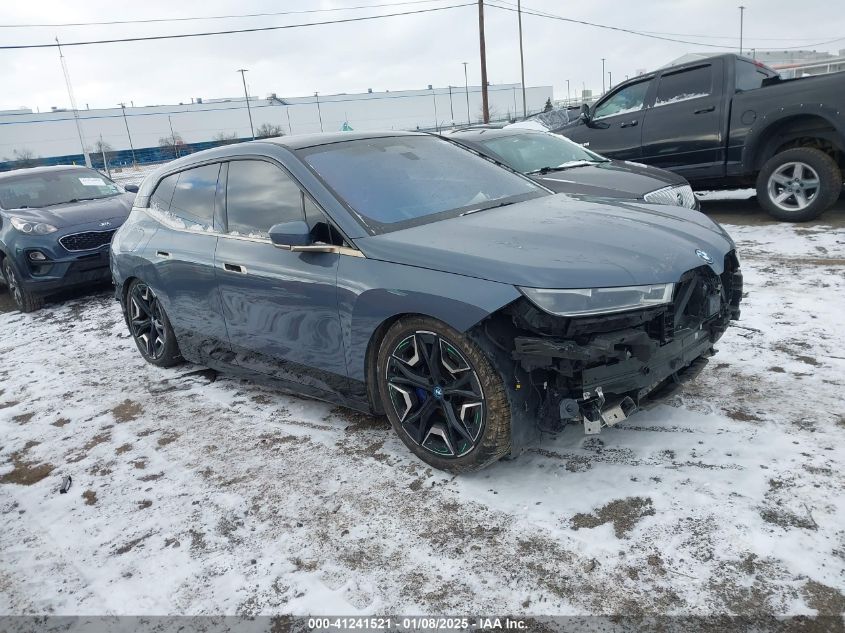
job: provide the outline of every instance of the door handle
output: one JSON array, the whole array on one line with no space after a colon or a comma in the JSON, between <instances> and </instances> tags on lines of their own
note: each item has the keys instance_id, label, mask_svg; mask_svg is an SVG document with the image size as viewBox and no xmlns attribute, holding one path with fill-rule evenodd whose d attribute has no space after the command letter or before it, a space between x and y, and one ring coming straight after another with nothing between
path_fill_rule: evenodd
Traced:
<instances>
[{"instance_id":1,"label":"door handle","mask_svg":"<svg viewBox=\"0 0 845 633\"><path fill-rule=\"evenodd\" d=\"M156 252L157 256L164 258L170 258L171 254L168 252L160 250Z\"/></svg>"},{"instance_id":2,"label":"door handle","mask_svg":"<svg viewBox=\"0 0 845 633\"><path fill-rule=\"evenodd\" d=\"M242 274L247 274L247 270L246 267L241 265L228 263L224 263L223 266L224 270L231 272Z\"/></svg>"},{"instance_id":3,"label":"door handle","mask_svg":"<svg viewBox=\"0 0 845 633\"><path fill-rule=\"evenodd\" d=\"M637 126L638 124L638 120L634 120L627 123L622 123L620 127L622 128L633 127Z\"/></svg>"},{"instance_id":4,"label":"door handle","mask_svg":"<svg viewBox=\"0 0 845 633\"><path fill-rule=\"evenodd\" d=\"M711 106L705 108L699 109L694 111L694 114L700 114L705 113L712 112L715 110L715 106L711 105Z\"/></svg>"}]
</instances>

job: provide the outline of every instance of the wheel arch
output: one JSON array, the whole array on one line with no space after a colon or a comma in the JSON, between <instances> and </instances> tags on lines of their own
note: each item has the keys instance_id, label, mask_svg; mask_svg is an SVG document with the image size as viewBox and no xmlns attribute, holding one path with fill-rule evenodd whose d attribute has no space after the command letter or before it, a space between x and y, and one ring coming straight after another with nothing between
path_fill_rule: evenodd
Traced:
<instances>
[{"instance_id":1,"label":"wheel arch","mask_svg":"<svg viewBox=\"0 0 845 633\"><path fill-rule=\"evenodd\" d=\"M764 117L757 129L752 128L747 139L743 162L749 171L759 171L767 160L778 153L794 147L812 147L826 152L842 167L845 163L845 132L837 122L833 113L828 113L823 106L798 106L782 110L772 117Z\"/></svg>"}]
</instances>

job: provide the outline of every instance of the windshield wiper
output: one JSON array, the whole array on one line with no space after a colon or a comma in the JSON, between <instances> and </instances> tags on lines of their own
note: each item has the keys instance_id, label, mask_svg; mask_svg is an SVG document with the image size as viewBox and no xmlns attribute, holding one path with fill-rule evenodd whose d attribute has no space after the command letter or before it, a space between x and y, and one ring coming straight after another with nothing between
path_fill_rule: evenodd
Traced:
<instances>
[{"instance_id":1,"label":"windshield wiper","mask_svg":"<svg viewBox=\"0 0 845 633\"><path fill-rule=\"evenodd\" d=\"M573 160L554 167L546 166L539 169L528 172L530 174L534 174L538 173L542 175L552 172L561 171L573 168L591 165L597 162L605 162L603 161L579 160Z\"/></svg>"},{"instance_id":2,"label":"windshield wiper","mask_svg":"<svg viewBox=\"0 0 845 633\"><path fill-rule=\"evenodd\" d=\"M489 206L471 210L461 213L459 217L463 217L463 216L475 213L482 211L498 208L511 205L516 203L511 201L512 202L503 202Z\"/></svg>"},{"instance_id":3,"label":"windshield wiper","mask_svg":"<svg viewBox=\"0 0 845 633\"><path fill-rule=\"evenodd\" d=\"M101 199L101 197L90 197L86 198L74 198L67 200L53 203L45 205L39 208L45 208L51 206L55 206L63 204L78 203L78 202Z\"/></svg>"}]
</instances>

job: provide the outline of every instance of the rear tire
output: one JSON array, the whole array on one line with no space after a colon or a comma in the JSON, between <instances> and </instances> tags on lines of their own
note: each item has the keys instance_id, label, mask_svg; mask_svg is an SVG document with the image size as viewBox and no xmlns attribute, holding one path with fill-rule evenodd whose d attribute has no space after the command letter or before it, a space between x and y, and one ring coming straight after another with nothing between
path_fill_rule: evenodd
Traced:
<instances>
[{"instance_id":1,"label":"rear tire","mask_svg":"<svg viewBox=\"0 0 845 633\"><path fill-rule=\"evenodd\" d=\"M802 222L814 219L834 204L842 191L843 179L841 171L835 161L827 154L815 148L801 147L791 149L778 153L766 162L758 175L756 186L758 202L771 216L783 221Z\"/></svg>"},{"instance_id":2,"label":"rear tire","mask_svg":"<svg viewBox=\"0 0 845 633\"><path fill-rule=\"evenodd\" d=\"M160 367L172 367L183 362L174 332L165 312L154 292L143 281L136 279L131 282L126 295L126 313L130 332L143 358L148 362Z\"/></svg>"},{"instance_id":3,"label":"rear tire","mask_svg":"<svg viewBox=\"0 0 845 633\"><path fill-rule=\"evenodd\" d=\"M433 467L454 473L467 472L480 469L500 459L509 452L511 443L511 413L502 377L477 345L467 337L444 323L426 317L407 317L399 320L389 328L379 350L377 362L377 382L382 405L393 428L408 448L422 460Z\"/></svg>"},{"instance_id":4,"label":"rear tire","mask_svg":"<svg viewBox=\"0 0 845 633\"><path fill-rule=\"evenodd\" d=\"M25 289L15 266L9 256L2 259L2 271L9 293L20 311L24 313L29 313L38 310L44 306L44 297L32 293Z\"/></svg>"}]
</instances>

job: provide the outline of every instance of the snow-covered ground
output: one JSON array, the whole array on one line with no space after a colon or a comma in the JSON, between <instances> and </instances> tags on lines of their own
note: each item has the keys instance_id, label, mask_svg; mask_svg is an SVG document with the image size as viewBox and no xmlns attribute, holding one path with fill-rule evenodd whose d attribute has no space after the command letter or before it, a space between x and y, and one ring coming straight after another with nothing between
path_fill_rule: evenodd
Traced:
<instances>
[{"instance_id":1,"label":"snow-covered ground","mask_svg":"<svg viewBox=\"0 0 845 633\"><path fill-rule=\"evenodd\" d=\"M674 399L589 439L575 426L520 457L472 475L455 477L429 469L406 450L385 422L188 366L163 371L142 362L108 291L51 305L36 314L0 313L0 614L508 613L513 614L833 614L845 611L845 327L845 228L769 225L727 227L738 241L747 290L741 321L726 334L709 366ZM63 474L74 478L69 494L57 493Z\"/></svg>"}]
</instances>

